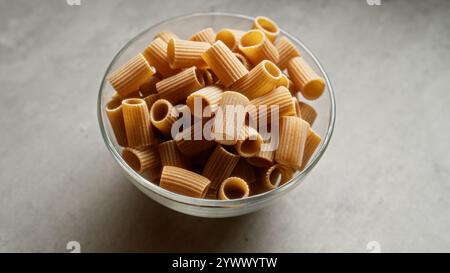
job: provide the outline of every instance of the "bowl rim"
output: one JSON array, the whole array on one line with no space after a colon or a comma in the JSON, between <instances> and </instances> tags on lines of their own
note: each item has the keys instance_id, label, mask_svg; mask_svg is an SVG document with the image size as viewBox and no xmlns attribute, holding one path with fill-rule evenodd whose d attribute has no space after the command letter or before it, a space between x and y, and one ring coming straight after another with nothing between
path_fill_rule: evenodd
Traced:
<instances>
[{"instance_id":1,"label":"bowl rim","mask_svg":"<svg viewBox=\"0 0 450 273\"><path fill-rule=\"evenodd\" d=\"M141 186L163 198L187 205L216 208L241 206L245 204L265 201L277 196L284 192L291 190L298 186L302 181L317 164L326 150L329 144L334 131L336 115L336 107L334 91L328 76L318 59L306 45L289 33L280 28L280 33L302 46L319 68L325 79L330 96L330 113L329 122L326 134L322 144L319 149L303 171L297 172L289 182L273 190L256 195L241 199L227 200L201 199L182 195L166 190L142 177L141 175L128 166L114 146L107 132L106 125L102 113L102 92L107 82L107 78L112 67L120 56L126 51L131 44L153 28L160 26L171 21L184 19L192 17L209 16L223 16L244 19L253 21L255 17L236 13L218 12L195 12L172 17L155 24L145 29L126 42L115 55L109 64L102 79L97 100L97 114L100 128L103 139L108 149L115 160L128 175L131 178Z\"/></svg>"}]
</instances>

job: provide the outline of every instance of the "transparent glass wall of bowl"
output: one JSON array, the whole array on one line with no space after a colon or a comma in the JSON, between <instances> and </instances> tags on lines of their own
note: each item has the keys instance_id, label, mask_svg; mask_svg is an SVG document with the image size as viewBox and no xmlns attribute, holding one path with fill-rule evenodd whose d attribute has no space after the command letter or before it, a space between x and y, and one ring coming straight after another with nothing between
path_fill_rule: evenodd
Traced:
<instances>
[{"instance_id":1,"label":"transparent glass wall of bowl","mask_svg":"<svg viewBox=\"0 0 450 273\"><path fill-rule=\"evenodd\" d=\"M281 34L291 39L301 51L302 55L317 73L327 80L327 88L324 93L319 99L307 102L317 110L318 115L313 128L323 139L321 145L317 150L306 169L301 173L297 173L291 182L273 191L246 199L225 201L196 199L183 196L169 192L157 186L156 181L149 181L132 170L120 157L121 147L117 144L104 111L106 104L110 99L114 92L113 88L103 79L99 95L98 110L100 125L105 142L108 148L129 179L142 191L151 198L165 206L186 214L207 217L225 217L246 214L264 207L280 196L296 187L313 168L324 152L331 137L334 126L335 114L335 105L333 91L327 77L312 53L297 39L282 30ZM218 13L205 13L201 14L194 14L177 17L158 24L144 31L129 41L119 52L113 60L105 74L106 76L137 54L143 51L157 33L161 31L171 31L177 34L181 39L187 39L194 33L206 27L211 27L216 31L222 28L250 29L252 24L252 18L242 15Z\"/></svg>"}]
</instances>

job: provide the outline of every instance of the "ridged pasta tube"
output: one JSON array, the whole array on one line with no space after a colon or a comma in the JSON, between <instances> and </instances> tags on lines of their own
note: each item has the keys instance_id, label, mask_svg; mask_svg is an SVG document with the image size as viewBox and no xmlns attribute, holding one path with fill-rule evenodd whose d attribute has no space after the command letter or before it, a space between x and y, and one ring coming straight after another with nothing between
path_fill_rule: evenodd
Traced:
<instances>
[{"instance_id":1,"label":"ridged pasta tube","mask_svg":"<svg viewBox=\"0 0 450 273\"><path fill-rule=\"evenodd\" d=\"M145 101L141 99L127 99L122 102L122 108L124 119L124 123L129 147L137 148L141 147L148 146L155 143L147 105Z\"/></svg>"},{"instance_id":2,"label":"ridged pasta tube","mask_svg":"<svg viewBox=\"0 0 450 273\"><path fill-rule=\"evenodd\" d=\"M239 49L247 58L254 66L264 60L268 60L274 63L278 63L279 59L279 55L277 50L273 44L267 39L262 31L258 30L250 30L243 35L240 40L239 45Z\"/></svg>"},{"instance_id":3,"label":"ridged pasta tube","mask_svg":"<svg viewBox=\"0 0 450 273\"><path fill-rule=\"evenodd\" d=\"M279 61L277 64L280 69L283 70L287 67L288 62L293 58L301 56L300 52L294 44L288 38L283 36L284 37L279 38L275 44L275 46L279 54Z\"/></svg>"},{"instance_id":4,"label":"ridged pasta tube","mask_svg":"<svg viewBox=\"0 0 450 273\"><path fill-rule=\"evenodd\" d=\"M178 112L174 106L168 101L164 99L158 99L152 106L150 112L150 119L152 124L161 132L165 135L170 135L172 126L178 118Z\"/></svg>"},{"instance_id":5,"label":"ridged pasta tube","mask_svg":"<svg viewBox=\"0 0 450 273\"><path fill-rule=\"evenodd\" d=\"M250 193L249 187L246 181L238 177L229 177L223 181L218 192L218 197L221 201L222 200L241 199L249 196L249 191Z\"/></svg>"},{"instance_id":6,"label":"ridged pasta tube","mask_svg":"<svg viewBox=\"0 0 450 273\"><path fill-rule=\"evenodd\" d=\"M149 148L140 149L128 148L124 148L122 152L122 157L127 164L134 170L139 173L142 173L152 168L156 168L162 165L161 164L158 152L154 147L147 147Z\"/></svg>"},{"instance_id":7,"label":"ridged pasta tube","mask_svg":"<svg viewBox=\"0 0 450 273\"><path fill-rule=\"evenodd\" d=\"M169 60L167 52L167 48L168 44L160 38L156 38L156 39L152 41L148 47L144 50L143 54L148 63L154 67L158 73L165 77L172 76L180 71L177 69L173 69L170 67Z\"/></svg>"},{"instance_id":8,"label":"ridged pasta tube","mask_svg":"<svg viewBox=\"0 0 450 273\"><path fill-rule=\"evenodd\" d=\"M221 145L217 145L206 164L203 170L202 175L206 177L211 180L211 189L218 189L218 188L223 180L229 177L239 160L239 156L238 155L228 151L223 147Z\"/></svg>"},{"instance_id":9,"label":"ridged pasta tube","mask_svg":"<svg viewBox=\"0 0 450 273\"><path fill-rule=\"evenodd\" d=\"M231 174L231 176L242 178L244 180L249 184L256 182L257 179L256 176L255 168L248 163L245 159L246 158L240 158L240 159Z\"/></svg>"},{"instance_id":10,"label":"ridged pasta tube","mask_svg":"<svg viewBox=\"0 0 450 273\"><path fill-rule=\"evenodd\" d=\"M273 63L269 61L264 60L257 65L246 75L231 86L231 89L238 91L247 96L250 100L259 97L268 93L275 88L282 77L282 73L278 67Z\"/></svg>"},{"instance_id":11,"label":"ridged pasta tube","mask_svg":"<svg viewBox=\"0 0 450 273\"><path fill-rule=\"evenodd\" d=\"M156 83L161 80L158 76L154 75L153 76L149 78L140 86L139 90L142 95L142 97L145 97L151 94L157 94L156 87Z\"/></svg>"},{"instance_id":12,"label":"ridged pasta tube","mask_svg":"<svg viewBox=\"0 0 450 273\"><path fill-rule=\"evenodd\" d=\"M248 126L244 126L241 132L241 135L238 140L234 147L239 155L243 157L247 158L251 157L255 155L261 150L261 146L263 142L263 140L260 134L253 128Z\"/></svg>"},{"instance_id":13,"label":"ridged pasta tube","mask_svg":"<svg viewBox=\"0 0 450 273\"><path fill-rule=\"evenodd\" d=\"M316 111L312 106L308 104L303 102L299 102L301 115L303 119L309 123L311 127L313 125L315 120L317 116L317 112Z\"/></svg>"},{"instance_id":14,"label":"ridged pasta tube","mask_svg":"<svg viewBox=\"0 0 450 273\"><path fill-rule=\"evenodd\" d=\"M293 175L293 170L289 167L278 164L276 164L267 169L266 170L264 174L263 180L262 182L263 188L271 190L276 188L286 183L287 182L292 179Z\"/></svg>"},{"instance_id":15,"label":"ridged pasta tube","mask_svg":"<svg viewBox=\"0 0 450 273\"><path fill-rule=\"evenodd\" d=\"M280 86L272 91L260 97L254 99L249 102L254 106L249 110L249 114L251 118L255 118L257 120L265 119L270 123L271 113L271 106L278 106L279 117L286 116L294 115L295 111L294 106L292 102L292 97L288 89L282 86ZM267 111L263 111L260 106L267 106Z\"/></svg>"},{"instance_id":16,"label":"ridged pasta tube","mask_svg":"<svg viewBox=\"0 0 450 273\"><path fill-rule=\"evenodd\" d=\"M245 67L228 47L221 41L218 41L212 45L202 56L205 61L216 75L225 87L229 87L230 86L248 73L248 71Z\"/></svg>"},{"instance_id":17,"label":"ridged pasta tube","mask_svg":"<svg viewBox=\"0 0 450 273\"><path fill-rule=\"evenodd\" d=\"M301 170L303 170L306 166L314 153L320 144L321 142L321 138L314 130L310 129L308 132L308 135L306 141L304 150L303 155Z\"/></svg>"},{"instance_id":18,"label":"ridged pasta tube","mask_svg":"<svg viewBox=\"0 0 450 273\"><path fill-rule=\"evenodd\" d=\"M249 70L253 67L252 66L245 56L239 53L235 52L234 54L245 67L248 71Z\"/></svg>"},{"instance_id":19,"label":"ridged pasta tube","mask_svg":"<svg viewBox=\"0 0 450 273\"><path fill-rule=\"evenodd\" d=\"M238 49L238 46L240 38L245 34L245 31L233 29L225 28L218 31L216 35L215 40L218 41L222 41L230 50L235 51Z\"/></svg>"},{"instance_id":20,"label":"ridged pasta tube","mask_svg":"<svg viewBox=\"0 0 450 273\"><path fill-rule=\"evenodd\" d=\"M180 152L177 147L175 140L169 140L158 145L158 149L161 160L161 164L164 166L173 166L182 168L187 169L190 167L187 160L186 159Z\"/></svg>"},{"instance_id":21,"label":"ridged pasta tube","mask_svg":"<svg viewBox=\"0 0 450 273\"><path fill-rule=\"evenodd\" d=\"M154 37L154 41L155 40L159 38L165 42L166 43L167 43L172 39L179 39L179 37L175 34L169 31L161 31Z\"/></svg>"},{"instance_id":22,"label":"ridged pasta tube","mask_svg":"<svg viewBox=\"0 0 450 273\"><path fill-rule=\"evenodd\" d=\"M286 116L280 118L279 144L278 148L275 154L275 161L281 164L292 168L297 170L301 169L304 149L306 141L308 135L308 131L310 127L308 123L302 119L297 117L290 117Z\"/></svg>"},{"instance_id":23,"label":"ridged pasta tube","mask_svg":"<svg viewBox=\"0 0 450 273\"><path fill-rule=\"evenodd\" d=\"M150 77L154 74L153 70L145 59L142 54L139 54L133 58L108 76L108 80L111 85L122 98L124 98L128 95L139 90L139 87Z\"/></svg>"},{"instance_id":24,"label":"ridged pasta tube","mask_svg":"<svg viewBox=\"0 0 450 273\"><path fill-rule=\"evenodd\" d=\"M289 61L287 66L289 75L294 83L296 87L302 94L306 99L313 100L319 98L323 93L325 89L325 82L309 65L302 57L295 57Z\"/></svg>"},{"instance_id":25,"label":"ridged pasta tube","mask_svg":"<svg viewBox=\"0 0 450 273\"><path fill-rule=\"evenodd\" d=\"M190 41L175 39L171 39L168 44L167 49L167 54L170 67L173 69L185 68L195 66L199 68L206 67L206 63L202 58L202 54L208 49L212 46L206 42Z\"/></svg>"},{"instance_id":26,"label":"ridged pasta tube","mask_svg":"<svg viewBox=\"0 0 450 273\"><path fill-rule=\"evenodd\" d=\"M302 118L301 109L300 104L297 98L294 97L292 98L295 110L295 116L301 118Z\"/></svg>"},{"instance_id":27,"label":"ridged pasta tube","mask_svg":"<svg viewBox=\"0 0 450 273\"><path fill-rule=\"evenodd\" d=\"M266 17L262 16L259 16L254 19L252 27L254 29L262 30L269 41L274 42L278 36L280 32L278 25L272 20Z\"/></svg>"},{"instance_id":28,"label":"ridged pasta tube","mask_svg":"<svg viewBox=\"0 0 450 273\"><path fill-rule=\"evenodd\" d=\"M195 130L196 126L192 125L191 127L185 129L181 132L177 134L175 138L177 146L181 153L186 156L191 157L197 156L197 155L214 147L216 144L214 141L205 139L200 134L197 140L195 138L195 134L203 133Z\"/></svg>"},{"instance_id":29,"label":"ridged pasta tube","mask_svg":"<svg viewBox=\"0 0 450 273\"><path fill-rule=\"evenodd\" d=\"M209 111L206 111L204 115L209 116L216 111L222 98L223 91L220 87L216 86L207 86L191 94L187 97L186 104L190 109L191 113L195 116L202 117L203 111L205 111L205 108L209 107ZM202 111L199 109L195 109L195 102L197 100L201 107Z\"/></svg>"},{"instance_id":30,"label":"ridged pasta tube","mask_svg":"<svg viewBox=\"0 0 450 273\"><path fill-rule=\"evenodd\" d=\"M117 142L120 146L124 147L128 146L128 143L126 135L124 120L122 109L122 107L121 100L117 100L113 99L106 105L106 114L109 120L115 136Z\"/></svg>"},{"instance_id":31,"label":"ridged pasta tube","mask_svg":"<svg viewBox=\"0 0 450 273\"><path fill-rule=\"evenodd\" d=\"M260 149L260 151L251 157L247 158L247 162L251 165L255 166L256 167L269 167L273 165L274 165L274 163L275 149L269 149L271 150L264 149ZM270 144L270 137L268 137L262 142L265 144Z\"/></svg>"},{"instance_id":32,"label":"ridged pasta tube","mask_svg":"<svg viewBox=\"0 0 450 273\"><path fill-rule=\"evenodd\" d=\"M147 105L148 110L150 113L151 108L156 101L160 99L159 95L157 94L151 94L149 95L144 98L143 98Z\"/></svg>"},{"instance_id":33,"label":"ridged pasta tube","mask_svg":"<svg viewBox=\"0 0 450 273\"><path fill-rule=\"evenodd\" d=\"M213 44L215 43L216 34L212 28L206 28L198 32L191 36L189 40L193 41L206 42L212 45Z\"/></svg>"},{"instance_id":34,"label":"ridged pasta tube","mask_svg":"<svg viewBox=\"0 0 450 273\"><path fill-rule=\"evenodd\" d=\"M204 198L209 188L210 184L210 180L203 176L190 171L186 170L182 168L171 166L164 166L162 172L160 182L160 187L175 193L192 197L199 198Z\"/></svg>"},{"instance_id":35,"label":"ridged pasta tube","mask_svg":"<svg viewBox=\"0 0 450 273\"><path fill-rule=\"evenodd\" d=\"M204 87L204 81L203 76L199 70L195 66L190 68L186 69L177 74L159 81L156 85L157 91L161 98L165 99L169 101L174 104L182 102L186 100L187 96L196 91Z\"/></svg>"}]
</instances>

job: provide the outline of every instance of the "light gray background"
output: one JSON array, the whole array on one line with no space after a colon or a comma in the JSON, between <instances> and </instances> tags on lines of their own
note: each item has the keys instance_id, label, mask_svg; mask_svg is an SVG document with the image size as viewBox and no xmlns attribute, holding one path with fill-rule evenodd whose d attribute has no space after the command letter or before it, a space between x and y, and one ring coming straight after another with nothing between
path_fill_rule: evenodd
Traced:
<instances>
[{"instance_id":1,"label":"light gray background","mask_svg":"<svg viewBox=\"0 0 450 273\"><path fill-rule=\"evenodd\" d=\"M341 1L103 1L83 0L80 7L67 6L65 0L50 1L0 0L0 251L64 251L67 241L80 241L83 251L134 251L245 251L328 251L366 251L368 241L379 241L382 251L450 251L450 142L450 91L448 86L450 75L450 1L406 1L382 0L382 7L368 6L365 0ZM227 219L205 219L186 216L165 208L149 199L127 181L103 144L98 127L96 113L97 90L104 72L111 59L124 43L140 31L161 20L181 14L199 11L223 11L269 16L308 45L318 57L330 76L337 95L337 120L335 133L328 151L305 183L270 207L250 215Z\"/></svg>"}]
</instances>

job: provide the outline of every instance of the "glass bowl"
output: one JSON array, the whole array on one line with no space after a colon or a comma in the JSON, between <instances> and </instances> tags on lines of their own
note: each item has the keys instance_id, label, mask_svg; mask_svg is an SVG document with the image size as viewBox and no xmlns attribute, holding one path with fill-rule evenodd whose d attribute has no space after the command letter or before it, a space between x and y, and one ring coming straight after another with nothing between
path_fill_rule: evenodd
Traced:
<instances>
[{"instance_id":1,"label":"glass bowl","mask_svg":"<svg viewBox=\"0 0 450 273\"><path fill-rule=\"evenodd\" d=\"M145 30L126 43L112 60L106 71L101 84L98 97L98 116L101 132L106 145L115 160L132 183L149 197L163 205L177 211L190 215L203 217L218 218L234 216L245 214L259 210L298 186L306 177L316 165L324 153L330 141L333 131L335 119L335 99L331 84L324 70L312 52L299 40L281 29L280 35L286 35L300 50L302 55L315 71L326 80L326 90L319 99L307 102L317 110L318 116L312 128L322 137L322 142L304 170L296 173L291 181L271 191L239 200L213 200L193 198L177 194L166 190L151 182L133 170L121 157L121 148L117 143L104 110L106 104L110 99L114 92L113 88L107 83L106 76L137 54L143 51L157 33L164 30L172 31L181 38L188 39L194 32L210 26L216 31L222 28L249 29L251 28L253 18L245 15L211 12L213 13L198 13L180 16L159 23Z\"/></svg>"}]
</instances>

